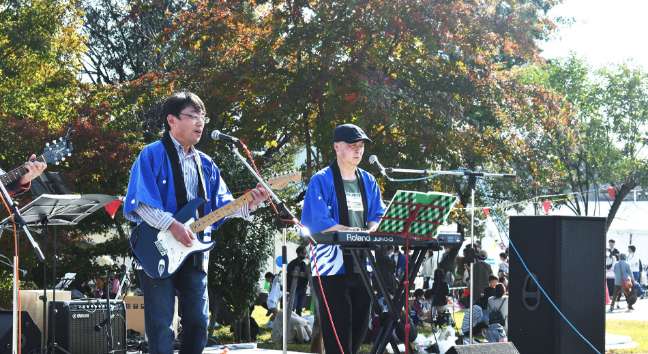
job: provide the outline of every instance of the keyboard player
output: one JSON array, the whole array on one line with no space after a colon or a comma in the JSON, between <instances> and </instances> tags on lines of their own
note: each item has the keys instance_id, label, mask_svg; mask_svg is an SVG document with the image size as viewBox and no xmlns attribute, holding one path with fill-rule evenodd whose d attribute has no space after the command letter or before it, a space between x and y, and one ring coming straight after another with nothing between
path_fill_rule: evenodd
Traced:
<instances>
[{"instance_id":1,"label":"keyboard player","mask_svg":"<svg viewBox=\"0 0 648 354\"><path fill-rule=\"evenodd\" d=\"M375 230L385 210L380 191L375 179L370 173L358 167L363 158L365 143L372 142L362 129L352 124L345 124L335 127L333 147L335 151L336 159L331 165L317 172L310 180L305 198L301 221L313 234L322 232L351 230L356 229ZM353 263L352 255L344 253L338 245L317 244L311 262L313 280L319 301L320 318L322 325L322 334L326 353L340 353L340 349L335 338L329 317L321 297L320 281L328 303L334 325L344 353L349 354L357 352L365 337L368 326L371 299L361 280L360 271Z\"/></svg>"}]
</instances>

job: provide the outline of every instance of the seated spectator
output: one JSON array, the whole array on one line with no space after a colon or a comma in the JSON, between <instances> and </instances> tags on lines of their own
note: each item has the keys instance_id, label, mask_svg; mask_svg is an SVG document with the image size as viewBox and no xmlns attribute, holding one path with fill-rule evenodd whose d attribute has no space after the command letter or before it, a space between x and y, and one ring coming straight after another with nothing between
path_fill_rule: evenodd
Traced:
<instances>
[{"instance_id":1,"label":"seated spectator","mask_svg":"<svg viewBox=\"0 0 648 354\"><path fill-rule=\"evenodd\" d=\"M424 291L421 289L416 289L414 292L414 301L411 302L410 307L410 316L415 325L421 324L424 314L423 314L425 298L424 300Z\"/></svg>"},{"instance_id":2,"label":"seated spectator","mask_svg":"<svg viewBox=\"0 0 648 354\"><path fill-rule=\"evenodd\" d=\"M479 304L474 304L470 312L466 311L463 319L461 329L461 333L465 336L469 336L470 324L470 319L472 316L473 335L477 334L482 335L481 331L488 327L488 317L485 315L484 310Z\"/></svg>"},{"instance_id":3,"label":"seated spectator","mask_svg":"<svg viewBox=\"0 0 648 354\"><path fill-rule=\"evenodd\" d=\"M432 316L433 316L444 311L448 302L448 297L450 294L449 286L445 279L445 275L443 269L436 269L434 273L434 279L431 291L432 295L432 300L431 304L432 308Z\"/></svg>"},{"instance_id":4,"label":"seated spectator","mask_svg":"<svg viewBox=\"0 0 648 354\"><path fill-rule=\"evenodd\" d=\"M503 284L506 290L508 287L509 283L508 276L506 275L499 275L499 283Z\"/></svg>"},{"instance_id":5,"label":"seated spectator","mask_svg":"<svg viewBox=\"0 0 648 354\"><path fill-rule=\"evenodd\" d=\"M495 295L488 299L488 303L489 323L498 323L502 325L507 331L508 327L508 296L506 295L506 291L503 284L497 284L495 290Z\"/></svg>"},{"instance_id":6,"label":"seated spectator","mask_svg":"<svg viewBox=\"0 0 648 354\"><path fill-rule=\"evenodd\" d=\"M488 287L484 288L482 291L482 296L486 298L487 299L495 295L495 290L496 286L499 282L499 281L498 277L493 275L489 275L488 280Z\"/></svg>"}]
</instances>

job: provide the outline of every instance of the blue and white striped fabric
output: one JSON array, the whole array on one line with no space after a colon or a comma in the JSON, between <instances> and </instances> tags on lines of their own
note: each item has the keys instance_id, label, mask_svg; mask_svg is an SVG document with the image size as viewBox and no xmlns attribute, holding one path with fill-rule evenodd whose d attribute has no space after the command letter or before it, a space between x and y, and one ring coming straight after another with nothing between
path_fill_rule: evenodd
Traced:
<instances>
[{"instance_id":1,"label":"blue and white striped fabric","mask_svg":"<svg viewBox=\"0 0 648 354\"><path fill-rule=\"evenodd\" d=\"M344 271L344 267L341 246L333 245L328 245L318 244L315 248L314 260L312 256L311 259L311 271L313 276L324 276L340 274ZM317 266L318 269L314 268Z\"/></svg>"},{"instance_id":2,"label":"blue and white striped fabric","mask_svg":"<svg viewBox=\"0 0 648 354\"><path fill-rule=\"evenodd\" d=\"M326 167L314 175L310 180L304 201L301 222L314 234L327 229L339 223L339 214L338 203L334 186L332 168ZM311 261L312 274L323 276L345 274L346 270L344 266L342 251L338 245L316 245L315 254ZM367 200L367 222L379 222L385 210L385 206L381 199L380 190L374 177L366 171L359 169L365 188Z\"/></svg>"}]
</instances>

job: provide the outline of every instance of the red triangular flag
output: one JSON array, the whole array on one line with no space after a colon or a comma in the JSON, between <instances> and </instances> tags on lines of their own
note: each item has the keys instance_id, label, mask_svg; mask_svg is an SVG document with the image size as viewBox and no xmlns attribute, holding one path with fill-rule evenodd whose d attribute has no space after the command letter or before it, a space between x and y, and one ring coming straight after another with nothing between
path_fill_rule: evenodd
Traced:
<instances>
[{"instance_id":1,"label":"red triangular flag","mask_svg":"<svg viewBox=\"0 0 648 354\"><path fill-rule=\"evenodd\" d=\"M484 215L487 217L488 217L490 212L490 208L486 207L484 207L483 210Z\"/></svg>"},{"instance_id":2,"label":"red triangular flag","mask_svg":"<svg viewBox=\"0 0 648 354\"><path fill-rule=\"evenodd\" d=\"M114 219L116 214L122 203L122 200L119 198L110 202L104 206L105 210L109 216L113 219Z\"/></svg>"},{"instance_id":3,"label":"red triangular flag","mask_svg":"<svg viewBox=\"0 0 648 354\"><path fill-rule=\"evenodd\" d=\"M547 214L548 216L550 209L552 209L552 202L550 200L546 199L545 201L544 199L542 206L544 210L546 216Z\"/></svg>"}]
</instances>

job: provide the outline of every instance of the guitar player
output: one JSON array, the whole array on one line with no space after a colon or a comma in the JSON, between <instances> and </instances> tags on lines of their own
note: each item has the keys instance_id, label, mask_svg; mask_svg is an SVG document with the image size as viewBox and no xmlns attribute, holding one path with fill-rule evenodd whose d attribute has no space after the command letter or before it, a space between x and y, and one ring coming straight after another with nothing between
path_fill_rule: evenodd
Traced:
<instances>
[{"instance_id":1,"label":"guitar player","mask_svg":"<svg viewBox=\"0 0 648 354\"><path fill-rule=\"evenodd\" d=\"M163 231L168 230L178 242L189 247L197 236L185 225L174 219L173 215L189 201L199 197L207 201L199 211L200 217L231 202L233 198L221 176L219 168L209 156L193 147L199 141L208 120L204 104L198 96L189 92L177 92L166 99L162 107L161 118L166 126L162 139L144 147L132 167L124 208L125 218L137 223L145 222L152 227ZM145 310L145 329L151 354L173 354L174 333L171 328L174 310L174 297L178 294L182 328L180 354L202 353L207 341L208 315L207 270L208 252L192 254L169 278L152 278L143 271L138 271L141 287L144 292ZM268 193L261 185L252 190L252 200L243 206L235 216L247 218L253 210L268 197ZM211 231L209 227L202 235L203 242L209 240ZM222 220L212 225L211 229L217 228Z\"/></svg>"},{"instance_id":2,"label":"guitar player","mask_svg":"<svg viewBox=\"0 0 648 354\"><path fill-rule=\"evenodd\" d=\"M44 162L36 161L36 155L31 155L30 157L24 165L26 172L18 179L16 181L5 186L12 197L13 196L18 195L25 192L30 189L31 185L31 181L35 178L41 175L47 167L47 164ZM0 169L0 175L5 174L4 170Z\"/></svg>"}]
</instances>

